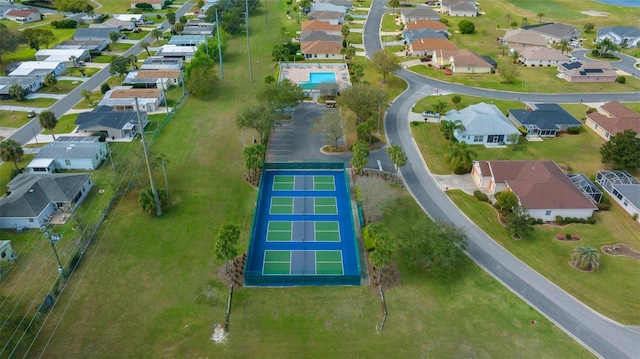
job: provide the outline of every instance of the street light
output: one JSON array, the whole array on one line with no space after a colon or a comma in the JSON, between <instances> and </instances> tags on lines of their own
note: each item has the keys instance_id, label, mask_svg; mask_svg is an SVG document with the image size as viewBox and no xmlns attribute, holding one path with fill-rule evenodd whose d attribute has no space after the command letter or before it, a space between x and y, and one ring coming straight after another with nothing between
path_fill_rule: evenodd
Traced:
<instances>
[{"instance_id":1,"label":"street light","mask_svg":"<svg viewBox=\"0 0 640 359\"><path fill-rule=\"evenodd\" d=\"M58 269L59 274L63 276L64 272L59 256L55 247L55 243L59 241L61 239L61 235L57 233L54 233L50 235L50 242L56 258L59 266Z\"/></svg>"}]
</instances>

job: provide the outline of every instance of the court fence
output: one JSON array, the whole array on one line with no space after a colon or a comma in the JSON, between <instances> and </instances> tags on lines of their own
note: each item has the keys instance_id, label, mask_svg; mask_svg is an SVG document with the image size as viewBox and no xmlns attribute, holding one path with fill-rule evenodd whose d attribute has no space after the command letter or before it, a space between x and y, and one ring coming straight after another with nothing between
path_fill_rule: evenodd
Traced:
<instances>
[{"instance_id":1,"label":"court fence","mask_svg":"<svg viewBox=\"0 0 640 359\"><path fill-rule=\"evenodd\" d=\"M266 170L272 169L273 170L338 170L346 168L344 162L265 162L263 168Z\"/></svg>"}]
</instances>

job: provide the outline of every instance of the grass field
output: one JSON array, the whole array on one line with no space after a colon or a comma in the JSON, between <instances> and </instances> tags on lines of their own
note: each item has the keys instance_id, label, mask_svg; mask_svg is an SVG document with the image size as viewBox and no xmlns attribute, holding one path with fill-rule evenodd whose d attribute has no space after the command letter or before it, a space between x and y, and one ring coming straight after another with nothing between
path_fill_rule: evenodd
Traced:
<instances>
[{"instance_id":1,"label":"grass field","mask_svg":"<svg viewBox=\"0 0 640 359\"><path fill-rule=\"evenodd\" d=\"M27 112L10 111L2 110L0 112L0 127L10 127L17 128L21 127L25 124L31 120L27 116Z\"/></svg>"},{"instance_id":2,"label":"grass field","mask_svg":"<svg viewBox=\"0 0 640 359\"><path fill-rule=\"evenodd\" d=\"M594 225L582 224L573 224L560 227L546 225L534 226L534 231L529 237L519 241L511 239L506 229L499 224L495 210L488 205L460 191L450 191L449 194L459 208L496 241L541 274L552 281L596 311L618 322L637 325L640 321L640 302L627 300L628 293L640 292L640 281L635 280L640 269L640 262L628 258L608 256L601 252L601 266L595 273L586 273L575 270L568 263L571 250L580 245L587 245L598 249L602 246L624 243L634 248L640 248L640 239L637 235L640 230L640 224L634 221L617 204L613 205L611 211L594 215L598 222ZM570 243L558 241L553 238L557 233L566 233L579 234L582 240L578 243Z\"/></svg>"},{"instance_id":3,"label":"grass field","mask_svg":"<svg viewBox=\"0 0 640 359\"><path fill-rule=\"evenodd\" d=\"M70 92L82 83L80 81L64 80L58 80L55 86L50 87L46 86L39 90L38 93L59 94L65 94Z\"/></svg>"},{"instance_id":4,"label":"grass field","mask_svg":"<svg viewBox=\"0 0 640 359\"><path fill-rule=\"evenodd\" d=\"M467 95L457 95L461 97L461 101L458 108L462 109L471 105L483 102L494 105L500 109L502 113L506 113L510 109L524 109L525 106L522 102L487 98ZM445 102L448 106L445 112L456 108L451 99L455 95L446 95L444 96L427 96L417 102L413 108L413 112L420 113L427 110L434 111L434 104L438 101Z\"/></svg>"},{"instance_id":5,"label":"grass field","mask_svg":"<svg viewBox=\"0 0 640 359\"><path fill-rule=\"evenodd\" d=\"M55 103L58 99L46 98L35 98L31 99L25 99L21 101L13 100L0 100L0 105L15 106L30 107L41 108L45 108L49 107Z\"/></svg>"},{"instance_id":6,"label":"grass field","mask_svg":"<svg viewBox=\"0 0 640 359\"><path fill-rule=\"evenodd\" d=\"M78 114L70 114L68 115L64 115L58 118L58 122L56 127L53 132L57 135L63 134L67 134L74 130L76 126L75 127L74 123L77 118ZM42 134L51 134L51 131L46 129L42 131Z\"/></svg>"}]
</instances>

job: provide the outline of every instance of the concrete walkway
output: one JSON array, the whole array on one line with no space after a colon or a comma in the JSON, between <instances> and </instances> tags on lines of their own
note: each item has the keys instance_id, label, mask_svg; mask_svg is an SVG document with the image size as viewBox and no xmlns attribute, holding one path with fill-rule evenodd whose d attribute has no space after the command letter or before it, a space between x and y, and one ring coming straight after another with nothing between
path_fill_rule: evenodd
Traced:
<instances>
[{"instance_id":1,"label":"concrete walkway","mask_svg":"<svg viewBox=\"0 0 640 359\"><path fill-rule=\"evenodd\" d=\"M24 106L4 105L0 105L0 110L10 111L25 112L29 112L33 111L37 113L39 113L47 109L45 108L26 107Z\"/></svg>"},{"instance_id":2,"label":"concrete walkway","mask_svg":"<svg viewBox=\"0 0 640 359\"><path fill-rule=\"evenodd\" d=\"M56 94L38 93L31 93L25 96L26 99L42 98L45 98L60 99L64 98L67 94Z\"/></svg>"},{"instance_id":3,"label":"concrete walkway","mask_svg":"<svg viewBox=\"0 0 640 359\"><path fill-rule=\"evenodd\" d=\"M59 80L78 81L83 82L87 81L90 77L84 77L66 76L62 76L58 77L58 81Z\"/></svg>"}]
</instances>

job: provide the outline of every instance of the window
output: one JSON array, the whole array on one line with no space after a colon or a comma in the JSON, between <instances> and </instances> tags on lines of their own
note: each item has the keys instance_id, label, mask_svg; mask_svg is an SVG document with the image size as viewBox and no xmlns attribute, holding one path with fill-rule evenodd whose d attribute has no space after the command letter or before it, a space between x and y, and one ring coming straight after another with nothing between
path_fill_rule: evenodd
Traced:
<instances>
[{"instance_id":1,"label":"window","mask_svg":"<svg viewBox=\"0 0 640 359\"><path fill-rule=\"evenodd\" d=\"M325 54L325 57L328 58L329 58L329 54Z\"/></svg>"},{"instance_id":2,"label":"window","mask_svg":"<svg viewBox=\"0 0 640 359\"><path fill-rule=\"evenodd\" d=\"M625 207L628 206L628 201L626 200L625 199L623 203Z\"/></svg>"},{"instance_id":3,"label":"window","mask_svg":"<svg viewBox=\"0 0 640 359\"><path fill-rule=\"evenodd\" d=\"M33 218L29 218L29 222L34 222L34 219Z\"/></svg>"},{"instance_id":4,"label":"window","mask_svg":"<svg viewBox=\"0 0 640 359\"><path fill-rule=\"evenodd\" d=\"M71 161L67 159L65 161L65 165L68 166L72 165L71 164Z\"/></svg>"},{"instance_id":5,"label":"window","mask_svg":"<svg viewBox=\"0 0 640 359\"><path fill-rule=\"evenodd\" d=\"M484 138L484 136L480 135L475 135L473 141L476 142L482 142Z\"/></svg>"},{"instance_id":6,"label":"window","mask_svg":"<svg viewBox=\"0 0 640 359\"><path fill-rule=\"evenodd\" d=\"M599 125L597 124L596 123L594 128L597 129L598 129Z\"/></svg>"},{"instance_id":7,"label":"window","mask_svg":"<svg viewBox=\"0 0 640 359\"><path fill-rule=\"evenodd\" d=\"M0 255L0 256L3 260L6 256L6 252L4 251L3 251L2 252Z\"/></svg>"},{"instance_id":8,"label":"window","mask_svg":"<svg viewBox=\"0 0 640 359\"><path fill-rule=\"evenodd\" d=\"M552 212L552 210L546 210L545 214L546 216L550 216Z\"/></svg>"},{"instance_id":9,"label":"window","mask_svg":"<svg viewBox=\"0 0 640 359\"><path fill-rule=\"evenodd\" d=\"M606 132L605 135L606 138L609 138L610 137L610 133Z\"/></svg>"}]
</instances>

